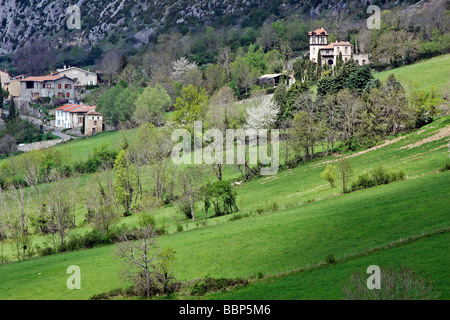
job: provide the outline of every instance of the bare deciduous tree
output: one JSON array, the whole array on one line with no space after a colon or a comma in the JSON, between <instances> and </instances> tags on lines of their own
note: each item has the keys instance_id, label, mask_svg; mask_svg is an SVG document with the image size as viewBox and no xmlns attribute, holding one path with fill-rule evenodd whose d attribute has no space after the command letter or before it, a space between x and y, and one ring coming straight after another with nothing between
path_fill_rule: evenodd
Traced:
<instances>
[{"instance_id":1,"label":"bare deciduous tree","mask_svg":"<svg viewBox=\"0 0 450 320\"><path fill-rule=\"evenodd\" d=\"M128 281L131 281L137 294L150 298L152 296L160 294L168 294L174 292L179 286L173 275L172 267L175 259L173 249L167 249L159 252L156 242L157 235L152 226L147 226L136 232L132 237L138 240L133 241L131 237L125 235L121 236L121 243L118 244L118 249L116 253L120 259L124 262L125 268L125 276Z\"/></svg>"},{"instance_id":2,"label":"bare deciduous tree","mask_svg":"<svg viewBox=\"0 0 450 320\"><path fill-rule=\"evenodd\" d=\"M190 210L190 214L193 221L195 220L195 204L199 197L200 196L201 184L203 180L202 177L205 171L201 166L191 166L178 173L178 183L182 192L181 200L179 201L181 206L188 206Z\"/></svg>"},{"instance_id":3,"label":"bare deciduous tree","mask_svg":"<svg viewBox=\"0 0 450 320\"><path fill-rule=\"evenodd\" d=\"M51 68L53 62L58 61L58 59L55 59L55 54L52 53L51 48L49 41L43 39L39 39L31 42L22 48L18 50L14 57L14 65L19 67L19 72L20 72L34 76L39 76L49 71Z\"/></svg>"},{"instance_id":4,"label":"bare deciduous tree","mask_svg":"<svg viewBox=\"0 0 450 320\"><path fill-rule=\"evenodd\" d=\"M224 47L220 49L218 57L218 62L226 72L227 80L227 82L230 82L231 78L231 68L232 56L231 49L228 47Z\"/></svg>"},{"instance_id":5,"label":"bare deciduous tree","mask_svg":"<svg viewBox=\"0 0 450 320\"><path fill-rule=\"evenodd\" d=\"M49 218L49 229L52 236L55 247L58 239L62 250L64 247L66 237L69 232L75 225L75 210L76 200L75 193L76 187L73 181L69 181L65 179L58 179L53 182L48 193L47 206Z\"/></svg>"},{"instance_id":6,"label":"bare deciduous tree","mask_svg":"<svg viewBox=\"0 0 450 320\"><path fill-rule=\"evenodd\" d=\"M15 209L10 208L10 206L5 206L6 212L7 225L10 239L12 245L16 251L17 255L17 259L20 260L22 252L22 259L26 259L26 251L29 245L28 214L27 209L28 209L26 201L25 190L24 188L17 188L11 187L9 190L10 199L5 201L9 201L16 204Z\"/></svg>"},{"instance_id":7,"label":"bare deciduous tree","mask_svg":"<svg viewBox=\"0 0 450 320\"><path fill-rule=\"evenodd\" d=\"M125 60L122 54L117 51L112 50L104 53L99 64L101 70L108 78L108 83L110 86L113 82L114 77L118 75L123 69L125 64Z\"/></svg>"},{"instance_id":8,"label":"bare deciduous tree","mask_svg":"<svg viewBox=\"0 0 450 320\"><path fill-rule=\"evenodd\" d=\"M103 234L108 234L113 226L116 224L119 218L119 209L116 197L115 196L112 176L111 171L104 171L98 175L98 183L89 186L86 196L86 205L88 209L90 222L94 225L95 229L99 231Z\"/></svg>"}]
</instances>

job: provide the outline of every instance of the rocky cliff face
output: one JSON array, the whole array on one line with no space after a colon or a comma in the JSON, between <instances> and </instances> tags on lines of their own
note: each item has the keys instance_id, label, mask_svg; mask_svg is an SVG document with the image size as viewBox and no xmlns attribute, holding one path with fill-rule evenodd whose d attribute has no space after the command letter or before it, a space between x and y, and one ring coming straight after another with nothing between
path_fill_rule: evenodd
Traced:
<instances>
[{"instance_id":1,"label":"rocky cliff face","mask_svg":"<svg viewBox=\"0 0 450 320\"><path fill-rule=\"evenodd\" d=\"M324 10L363 10L373 0L348 0L344 1L318 0L312 1L300 0L138 0L65 0L0 0L0 55L14 52L32 39L46 38L51 39L54 45L60 47L92 45L118 30L131 40L126 45L137 47L141 44L147 42L161 31L175 30L185 32L203 25L243 25L262 22L263 18L273 14L282 17L297 13L311 16L315 16ZM71 5L76 5L80 8L81 18L81 30L72 30L67 27L67 20L71 14L66 11Z\"/></svg>"}]
</instances>

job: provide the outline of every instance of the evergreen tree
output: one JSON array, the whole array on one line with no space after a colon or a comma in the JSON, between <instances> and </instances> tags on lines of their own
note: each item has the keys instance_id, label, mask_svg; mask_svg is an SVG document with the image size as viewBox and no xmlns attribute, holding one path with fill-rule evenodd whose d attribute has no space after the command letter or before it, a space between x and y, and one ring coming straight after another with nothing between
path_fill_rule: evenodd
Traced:
<instances>
[{"instance_id":1,"label":"evergreen tree","mask_svg":"<svg viewBox=\"0 0 450 320\"><path fill-rule=\"evenodd\" d=\"M10 104L9 114L7 118L7 122L11 122L15 120L19 115L18 111L16 109L15 102L13 97L11 97Z\"/></svg>"},{"instance_id":2,"label":"evergreen tree","mask_svg":"<svg viewBox=\"0 0 450 320\"><path fill-rule=\"evenodd\" d=\"M4 101L3 90L4 89L0 88L0 111L1 111L1 110L3 107ZM0 117L1 115L2 117L2 113L0 112Z\"/></svg>"},{"instance_id":3,"label":"evergreen tree","mask_svg":"<svg viewBox=\"0 0 450 320\"><path fill-rule=\"evenodd\" d=\"M335 71L336 73L339 72L342 67L344 63L343 60L342 53L340 50L337 61L336 62Z\"/></svg>"},{"instance_id":4,"label":"evergreen tree","mask_svg":"<svg viewBox=\"0 0 450 320\"><path fill-rule=\"evenodd\" d=\"M317 61L317 79L320 79L322 75L322 63L321 52L319 48L318 52Z\"/></svg>"}]
</instances>

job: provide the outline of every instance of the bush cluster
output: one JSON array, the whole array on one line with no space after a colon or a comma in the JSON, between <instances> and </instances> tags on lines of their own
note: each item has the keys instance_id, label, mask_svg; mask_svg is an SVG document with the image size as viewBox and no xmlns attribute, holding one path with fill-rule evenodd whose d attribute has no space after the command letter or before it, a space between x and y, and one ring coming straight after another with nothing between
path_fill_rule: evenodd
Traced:
<instances>
[{"instance_id":1,"label":"bush cluster","mask_svg":"<svg viewBox=\"0 0 450 320\"><path fill-rule=\"evenodd\" d=\"M209 292L219 291L230 287L239 286L244 286L248 285L248 280L241 278L213 278L208 276L203 279L195 281L191 288L191 295L201 296Z\"/></svg>"},{"instance_id":2,"label":"bush cluster","mask_svg":"<svg viewBox=\"0 0 450 320\"><path fill-rule=\"evenodd\" d=\"M95 148L94 152L90 155L88 159L84 161L80 160L74 163L73 167L73 171L82 174L95 173L101 168L111 168L114 166L114 162L119 152L109 150L104 144L99 149Z\"/></svg>"},{"instance_id":3,"label":"bush cluster","mask_svg":"<svg viewBox=\"0 0 450 320\"><path fill-rule=\"evenodd\" d=\"M385 169L381 167L377 167L379 168L374 169L369 172L365 172L357 177L357 181L353 182L350 190L355 191L380 185L386 184L397 181L404 180L406 176L402 170L394 172L389 172Z\"/></svg>"}]
</instances>

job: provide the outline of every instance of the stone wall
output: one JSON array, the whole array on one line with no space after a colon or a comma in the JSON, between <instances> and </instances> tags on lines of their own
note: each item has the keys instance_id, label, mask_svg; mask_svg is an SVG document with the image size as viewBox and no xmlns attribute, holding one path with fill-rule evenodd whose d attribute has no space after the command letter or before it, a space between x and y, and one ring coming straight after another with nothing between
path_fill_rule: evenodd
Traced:
<instances>
[{"instance_id":1,"label":"stone wall","mask_svg":"<svg viewBox=\"0 0 450 320\"><path fill-rule=\"evenodd\" d=\"M34 143L27 144L21 145L18 146L18 150L21 151L26 152L43 149L51 147L55 145L63 142L67 140L60 139L56 139L54 140L42 141Z\"/></svg>"}]
</instances>

